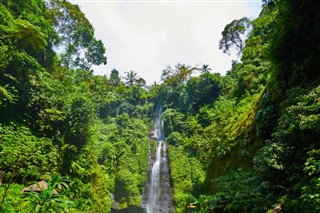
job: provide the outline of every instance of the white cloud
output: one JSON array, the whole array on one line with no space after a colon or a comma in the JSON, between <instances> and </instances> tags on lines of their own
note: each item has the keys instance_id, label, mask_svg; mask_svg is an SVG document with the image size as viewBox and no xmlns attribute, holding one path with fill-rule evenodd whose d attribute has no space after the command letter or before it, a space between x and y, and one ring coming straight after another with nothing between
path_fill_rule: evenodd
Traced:
<instances>
[{"instance_id":1,"label":"white cloud","mask_svg":"<svg viewBox=\"0 0 320 213\"><path fill-rule=\"evenodd\" d=\"M79 4L81 9L95 28L97 38L102 39L107 49L108 64L104 66L95 67L95 74L105 75L109 76L111 70L114 68L118 69L122 75L126 71L134 70L149 83L160 80L161 71L168 65L174 66L177 62L188 64L193 66L197 64L209 64L214 71L224 74L231 66L231 59L235 59L224 54L218 48L218 43L225 25L236 19L244 17L257 17L260 11L261 3L257 2L241 1L215 1L211 2L201 1L185 2L177 1L156 2L100 1L70 1Z\"/></svg>"}]
</instances>

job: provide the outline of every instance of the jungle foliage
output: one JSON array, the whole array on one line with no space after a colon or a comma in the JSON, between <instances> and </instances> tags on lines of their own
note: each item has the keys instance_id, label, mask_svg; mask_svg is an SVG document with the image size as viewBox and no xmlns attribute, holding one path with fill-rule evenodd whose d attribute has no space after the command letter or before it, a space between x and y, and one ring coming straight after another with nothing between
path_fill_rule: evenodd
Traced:
<instances>
[{"instance_id":1,"label":"jungle foliage","mask_svg":"<svg viewBox=\"0 0 320 213\"><path fill-rule=\"evenodd\" d=\"M174 200L177 212L271 212L275 206L281 207L281 212L319 212L319 138L320 134L319 99L319 50L320 41L319 28L319 3L301 0L295 1L279 0L281 1L265 1L259 17L253 21L245 18L234 21L227 25L222 33L220 48L227 54L233 49L239 51L240 61L235 61L230 71L224 77L210 72L203 72L197 77L190 77L185 84L167 85L183 104L177 105L170 99L163 99L166 109L163 115L169 149L171 172L174 189ZM206 75L216 75L213 79ZM183 169L176 165L184 165Z\"/></svg>"},{"instance_id":2,"label":"jungle foliage","mask_svg":"<svg viewBox=\"0 0 320 213\"><path fill-rule=\"evenodd\" d=\"M177 212L271 212L276 205L281 206L283 212L318 212L320 204L320 142L320 78L317 71L319 67L320 27L320 3L306 0L290 0L263 1L263 7L259 17L253 21L245 18L233 21L223 29L220 47L225 54L237 50L240 58L224 76L215 72L206 64L194 67L187 64L178 63L163 70L160 82L147 87L145 80L131 70L120 76L118 70L112 69L110 76L94 76L92 66L107 63L105 48L101 41L95 37L93 28L78 6L65 1L51 0L7 0L0 3L0 212L110 212L112 208L122 209L141 204L147 178L149 140L148 135L156 106L163 106L163 118L169 158L171 179L174 191L173 203ZM47 180L48 188L39 193L19 194L23 189L40 180ZM59 194L53 193L54 188Z\"/></svg>"},{"instance_id":3,"label":"jungle foliage","mask_svg":"<svg viewBox=\"0 0 320 213\"><path fill-rule=\"evenodd\" d=\"M113 70L110 77L93 75L92 65L106 64L105 48L100 40L95 38L93 27L78 7L66 1L55 1L29 0L13 1L9 0L0 2L0 64L1 70L0 79L0 169L1 179L0 194L1 200L0 207L2 212L110 212L112 203L119 209L140 204L147 176L149 118L153 108L148 101L143 78L136 83L126 85L121 79L117 70ZM21 195L22 189L40 180L47 180L48 188L39 193L33 192ZM68 188L59 188L62 179ZM56 189L58 194L52 193L52 189Z\"/></svg>"}]
</instances>

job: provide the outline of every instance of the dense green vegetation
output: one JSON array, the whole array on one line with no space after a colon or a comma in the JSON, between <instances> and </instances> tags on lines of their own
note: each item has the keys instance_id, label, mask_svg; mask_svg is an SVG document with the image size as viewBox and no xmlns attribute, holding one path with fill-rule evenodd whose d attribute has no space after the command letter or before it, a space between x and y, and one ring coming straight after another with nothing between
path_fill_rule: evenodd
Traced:
<instances>
[{"instance_id":1,"label":"dense green vegetation","mask_svg":"<svg viewBox=\"0 0 320 213\"><path fill-rule=\"evenodd\" d=\"M91 66L106 63L105 49L101 41L95 38L92 26L77 6L64 1L22 0L24 1L7 1L0 3L0 35L1 78L0 93L0 168L2 183L0 190L1 200L0 207L3 212L110 212L113 194L115 207L122 208L132 205L139 205L147 176L149 119L153 110L152 105L148 103L144 80L138 78L135 72L128 79L130 83L126 84L120 80L119 71L113 70L110 77L102 76L94 76ZM20 195L20 190L40 180L47 180L49 187L40 194ZM61 177L68 187L58 189L59 195L52 194L52 189L56 188L58 183L54 177Z\"/></svg>"},{"instance_id":2,"label":"dense green vegetation","mask_svg":"<svg viewBox=\"0 0 320 213\"><path fill-rule=\"evenodd\" d=\"M254 20L243 18L232 22L225 27L219 47L226 53L236 50L241 60L233 62L231 70L224 76L213 72L207 64L195 67L179 63L173 67L169 66L163 70L160 84L149 85L133 71L126 72L126 76L121 77L116 69L112 70L110 76L94 76L92 66L107 63L105 48L100 40L95 38L93 27L77 6L65 1L51 0L7 0L0 3L0 205L0 212L111 212L111 206L121 209L140 205L147 178L149 133L155 107L162 104L164 111L163 116L174 195L173 200L176 212L271 212L276 204L281 204L283 212L320 212L320 142L320 76L317 71L319 67L320 37L320 3L306 0L289 0L265 1L260 16ZM34 192L19 194L24 188L41 180L47 180L48 188L39 193Z\"/></svg>"},{"instance_id":3,"label":"dense green vegetation","mask_svg":"<svg viewBox=\"0 0 320 213\"><path fill-rule=\"evenodd\" d=\"M320 40L319 3L301 0L295 1L266 1L259 17L254 20L242 19L233 21L225 27L219 46L226 54L235 49L241 57L241 61L235 62L225 77L204 70L199 77L191 77L183 84L173 84L168 81L163 82L183 104L178 105L173 99L165 100L166 110L164 114L170 161L172 179L175 193L174 198L177 212L271 212L276 205L281 206L283 212L319 212L319 171L320 101L319 84L320 78L317 70L319 66L319 48ZM244 36L248 29L251 29L245 41ZM183 169L176 165L185 165ZM203 94L206 98L202 99Z\"/></svg>"}]
</instances>

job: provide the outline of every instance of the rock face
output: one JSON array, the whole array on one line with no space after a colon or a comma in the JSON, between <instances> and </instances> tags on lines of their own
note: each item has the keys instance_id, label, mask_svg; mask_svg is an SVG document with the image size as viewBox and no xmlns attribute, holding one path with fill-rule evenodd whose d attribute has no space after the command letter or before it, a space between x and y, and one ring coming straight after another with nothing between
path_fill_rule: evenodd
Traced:
<instances>
[{"instance_id":1,"label":"rock face","mask_svg":"<svg viewBox=\"0 0 320 213\"><path fill-rule=\"evenodd\" d=\"M155 132L154 131L150 131L148 135L149 138L152 139L156 139Z\"/></svg>"},{"instance_id":2,"label":"rock face","mask_svg":"<svg viewBox=\"0 0 320 213\"><path fill-rule=\"evenodd\" d=\"M42 191L47 189L48 187L48 185L46 181L42 180L43 181L40 181L36 184L30 185L29 187L25 188L21 191L21 194L33 191L36 192L41 193ZM58 193L55 189L52 191L54 195L57 195Z\"/></svg>"}]
</instances>

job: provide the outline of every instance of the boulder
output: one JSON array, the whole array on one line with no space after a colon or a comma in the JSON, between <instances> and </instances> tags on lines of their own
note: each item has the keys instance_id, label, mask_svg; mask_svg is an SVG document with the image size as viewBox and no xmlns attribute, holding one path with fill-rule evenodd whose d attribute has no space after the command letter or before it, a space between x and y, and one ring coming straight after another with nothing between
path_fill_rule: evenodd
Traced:
<instances>
[{"instance_id":1,"label":"boulder","mask_svg":"<svg viewBox=\"0 0 320 213\"><path fill-rule=\"evenodd\" d=\"M154 131L150 131L148 135L149 138L152 139L156 139Z\"/></svg>"},{"instance_id":2,"label":"boulder","mask_svg":"<svg viewBox=\"0 0 320 213\"><path fill-rule=\"evenodd\" d=\"M276 205L272 212L273 213L279 213L284 207L285 206L281 203L280 203Z\"/></svg>"},{"instance_id":3,"label":"boulder","mask_svg":"<svg viewBox=\"0 0 320 213\"><path fill-rule=\"evenodd\" d=\"M25 188L21 191L21 194L33 191L36 192L41 193L42 191L47 189L48 187L48 186L46 181L42 180L43 181L40 181L36 184L30 185L29 187ZM52 191L54 195L57 195L58 193L54 188L53 191Z\"/></svg>"}]
</instances>

